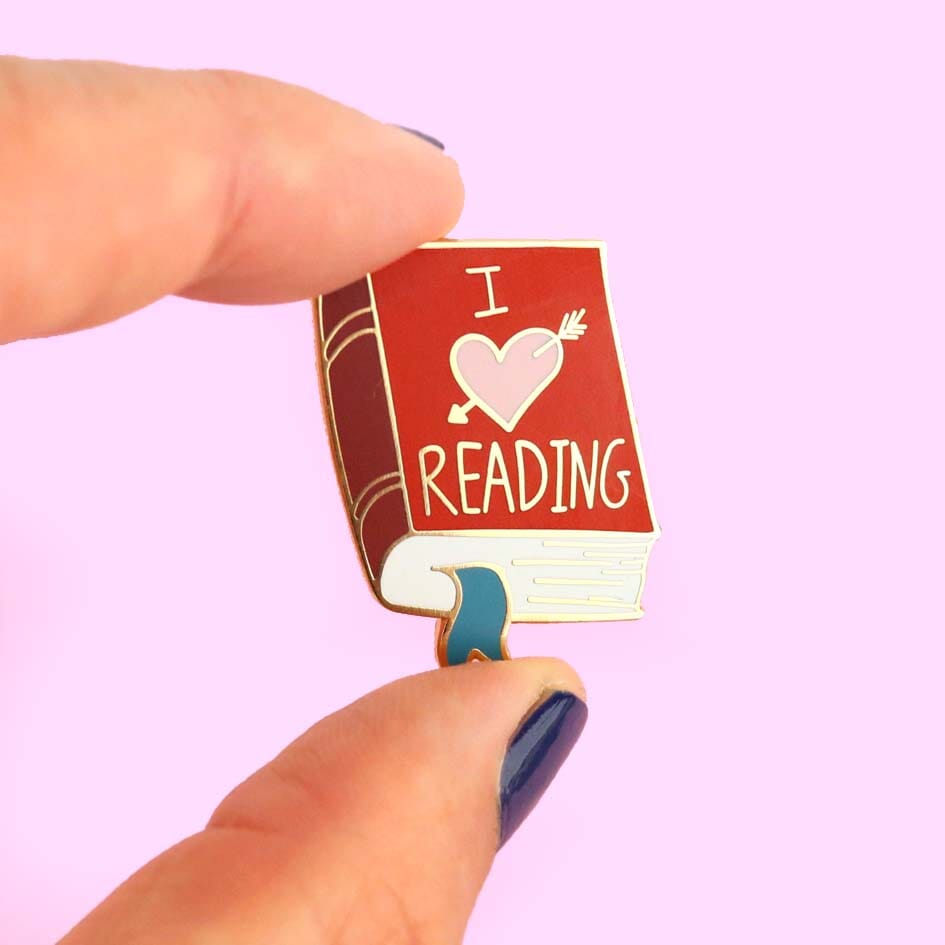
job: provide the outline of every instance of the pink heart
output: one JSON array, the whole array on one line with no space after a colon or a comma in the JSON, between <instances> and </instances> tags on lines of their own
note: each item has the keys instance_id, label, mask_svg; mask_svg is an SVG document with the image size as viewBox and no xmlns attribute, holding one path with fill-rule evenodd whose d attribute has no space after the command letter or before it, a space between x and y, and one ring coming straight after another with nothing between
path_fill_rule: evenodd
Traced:
<instances>
[{"instance_id":1,"label":"pink heart","mask_svg":"<svg viewBox=\"0 0 945 945\"><path fill-rule=\"evenodd\" d=\"M554 332L543 328L531 328L514 334L500 350L492 340L481 334L467 334L454 343L451 353L451 365L458 384L470 399L507 432L511 432L526 411L559 373L563 359L562 343Z\"/></svg>"}]
</instances>

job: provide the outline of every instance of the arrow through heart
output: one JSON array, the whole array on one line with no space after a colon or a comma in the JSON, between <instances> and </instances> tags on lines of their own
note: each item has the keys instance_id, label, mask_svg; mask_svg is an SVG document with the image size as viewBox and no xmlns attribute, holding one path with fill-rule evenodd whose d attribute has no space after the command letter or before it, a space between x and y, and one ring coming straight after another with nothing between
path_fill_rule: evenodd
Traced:
<instances>
[{"instance_id":1,"label":"arrow through heart","mask_svg":"<svg viewBox=\"0 0 945 945\"><path fill-rule=\"evenodd\" d=\"M450 362L454 378L469 400L464 404L452 404L447 421L454 424L468 424L468 414L473 407L478 407L506 432L511 432L528 409L561 371L564 355L563 342L578 340L588 328L583 322L585 308L565 314L558 332L539 327L522 330L511 337L500 349L490 338L475 332L458 338L450 351Z\"/></svg>"}]
</instances>

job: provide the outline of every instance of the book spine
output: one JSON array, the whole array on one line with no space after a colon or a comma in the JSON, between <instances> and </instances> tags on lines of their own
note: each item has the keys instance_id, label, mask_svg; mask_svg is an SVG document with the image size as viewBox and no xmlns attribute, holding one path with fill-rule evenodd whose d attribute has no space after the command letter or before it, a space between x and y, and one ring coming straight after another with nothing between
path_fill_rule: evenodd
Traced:
<instances>
[{"instance_id":1,"label":"book spine","mask_svg":"<svg viewBox=\"0 0 945 945\"><path fill-rule=\"evenodd\" d=\"M378 595L381 566L388 549L410 531L405 492L395 437L369 276L315 301L315 333L324 404L340 487L345 500L352 529L366 571Z\"/></svg>"}]
</instances>

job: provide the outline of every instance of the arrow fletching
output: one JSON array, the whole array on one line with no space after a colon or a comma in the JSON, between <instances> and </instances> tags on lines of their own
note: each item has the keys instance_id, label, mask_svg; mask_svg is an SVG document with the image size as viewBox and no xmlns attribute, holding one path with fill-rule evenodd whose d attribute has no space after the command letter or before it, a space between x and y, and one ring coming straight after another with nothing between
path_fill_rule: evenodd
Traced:
<instances>
[{"instance_id":1,"label":"arrow fletching","mask_svg":"<svg viewBox=\"0 0 945 945\"><path fill-rule=\"evenodd\" d=\"M562 341L577 340L586 332L587 327L583 322L583 318L587 310L583 308L565 314L562 320L558 335Z\"/></svg>"}]
</instances>

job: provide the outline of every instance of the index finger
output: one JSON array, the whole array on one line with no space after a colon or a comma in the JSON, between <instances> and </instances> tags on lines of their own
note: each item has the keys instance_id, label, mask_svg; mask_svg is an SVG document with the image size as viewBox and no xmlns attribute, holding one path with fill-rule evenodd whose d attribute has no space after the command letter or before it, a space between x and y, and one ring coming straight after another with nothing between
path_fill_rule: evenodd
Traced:
<instances>
[{"instance_id":1,"label":"index finger","mask_svg":"<svg viewBox=\"0 0 945 945\"><path fill-rule=\"evenodd\" d=\"M459 215L464 195L456 164L431 144L302 88L239 73L212 71L168 71L89 62L40 62L0 56L0 296L0 343L87 327L119 317L169 293L236 303L278 302L311 296L336 288L448 231Z\"/></svg>"}]
</instances>

